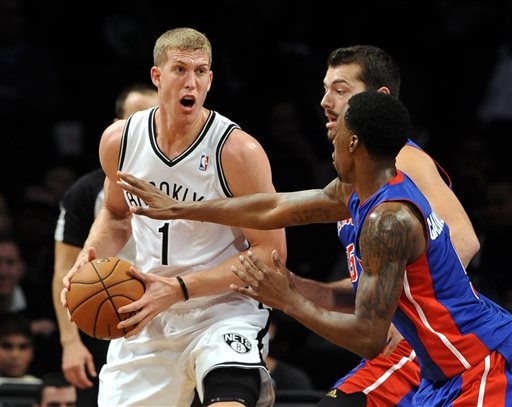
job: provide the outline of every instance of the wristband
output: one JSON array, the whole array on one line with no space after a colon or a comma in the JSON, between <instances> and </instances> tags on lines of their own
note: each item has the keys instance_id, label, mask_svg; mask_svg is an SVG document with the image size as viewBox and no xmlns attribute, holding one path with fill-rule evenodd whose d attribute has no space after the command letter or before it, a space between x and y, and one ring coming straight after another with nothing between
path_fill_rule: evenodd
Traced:
<instances>
[{"instance_id":1,"label":"wristband","mask_svg":"<svg viewBox=\"0 0 512 407\"><path fill-rule=\"evenodd\" d=\"M182 290L184 298L184 301L187 301L189 298L189 296L187 288L181 276L177 276L176 278L178 281Z\"/></svg>"}]
</instances>

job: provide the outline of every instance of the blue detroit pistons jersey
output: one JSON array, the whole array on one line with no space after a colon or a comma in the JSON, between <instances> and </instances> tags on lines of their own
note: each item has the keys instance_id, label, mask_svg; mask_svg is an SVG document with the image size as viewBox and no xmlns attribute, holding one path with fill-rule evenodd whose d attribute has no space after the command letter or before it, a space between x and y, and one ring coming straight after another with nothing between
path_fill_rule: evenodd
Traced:
<instances>
[{"instance_id":1,"label":"blue detroit pistons jersey","mask_svg":"<svg viewBox=\"0 0 512 407\"><path fill-rule=\"evenodd\" d=\"M345 248L348 265L348 269L352 283L352 286L354 293L356 292L360 274L361 274L362 268L360 261L357 261L354 255L354 251L356 239L355 227L351 218L349 218L338 222L338 236L342 244ZM433 158L429 156L435 164L441 176L449 187L452 188L452 182L447 172ZM407 146L417 149L428 155L422 148L410 139L408 139L406 143Z\"/></svg>"},{"instance_id":2,"label":"blue detroit pistons jersey","mask_svg":"<svg viewBox=\"0 0 512 407\"><path fill-rule=\"evenodd\" d=\"M356 193L351 194L348 205L352 216L356 242L352 249L352 265L360 265L361 259L358 244L359 235L364 221L378 204L388 201L405 201L414 205L423 216L426 235L428 239L427 248L423 255L406 267L402 292L393 322L397 328L414 349L419 361L422 377L435 381L441 381L459 374L477 364L493 350L498 351L507 359L508 363L512 363L512 315L487 298L478 294L473 288L464 268L457 255L450 239L448 225L433 212L428 202L413 182L405 173L398 171L397 176L383 186L365 202L361 203ZM348 227L344 232L350 238Z\"/></svg>"}]
</instances>

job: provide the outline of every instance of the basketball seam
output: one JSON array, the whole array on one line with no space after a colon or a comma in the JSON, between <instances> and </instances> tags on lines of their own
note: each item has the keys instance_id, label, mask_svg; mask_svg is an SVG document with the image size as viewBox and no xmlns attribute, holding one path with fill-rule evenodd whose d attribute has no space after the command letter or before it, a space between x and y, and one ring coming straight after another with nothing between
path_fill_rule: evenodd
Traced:
<instances>
[{"instance_id":1,"label":"basketball seam","mask_svg":"<svg viewBox=\"0 0 512 407\"><path fill-rule=\"evenodd\" d=\"M94 269L98 276L99 280L103 286L104 290L107 294L107 298L111 305L117 317L118 321L121 321L121 319L117 309L116 308L111 295L108 288L104 282L104 280L96 268L96 267L93 262L93 265ZM117 259L115 263L107 277L114 273L121 259ZM97 320L98 322L99 315L97 314L95 319L94 324L93 332L95 337L97 337L96 334ZM126 330L123 327L122 331L126 334Z\"/></svg>"},{"instance_id":2,"label":"basketball seam","mask_svg":"<svg viewBox=\"0 0 512 407\"><path fill-rule=\"evenodd\" d=\"M118 322L114 325L117 330L117 324L123 320L116 307L117 299L127 299L133 302L135 299L130 296L130 292L126 293L121 293L113 295L112 292L117 286L133 280L132 278L128 277L120 281L114 279L115 283L107 285L106 281L114 274L122 261L121 259L109 257L108 260L116 260L108 273L104 277L105 271L103 268L100 273L98 264L94 262L90 262L97 279L96 281L73 281L72 284L85 286L98 284L103 289L98 289L95 293L88 295L79 302L74 307L70 312L72 315L85 304L90 300L96 296L103 294L104 298L100 298L96 299L98 306L94 316L92 331L92 336L99 339L109 339L112 334L112 325L108 324L105 327L106 331L102 337L97 337L100 317L105 307L111 306L113 310ZM144 293L146 285L141 281L135 278L140 284ZM123 328L118 330L126 335L127 329ZM130 317L134 313L128 313L125 319ZM133 288L135 292L139 289Z\"/></svg>"}]
</instances>

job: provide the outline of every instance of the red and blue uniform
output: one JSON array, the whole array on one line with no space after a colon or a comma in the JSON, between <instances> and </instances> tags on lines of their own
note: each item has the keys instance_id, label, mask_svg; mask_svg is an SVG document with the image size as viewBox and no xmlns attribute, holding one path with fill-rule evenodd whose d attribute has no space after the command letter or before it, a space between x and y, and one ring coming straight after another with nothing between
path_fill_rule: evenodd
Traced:
<instances>
[{"instance_id":1,"label":"red and blue uniform","mask_svg":"<svg viewBox=\"0 0 512 407\"><path fill-rule=\"evenodd\" d=\"M412 399L420 383L420 368L414 350L406 341L402 340L392 354L386 357L381 354L371 360L363 358L359 364L341 379L337 381L333 387L347 394L360 392L366 394L366 407L407 407L412 406ZM356 291L359 277L362 271L361 264L357 262L354 253L356 238L356 232L352 219L348 219L338 222L338 237L345 248L347 261L354 292ZM451 180L443 168L437 165L447 184L451 187ZM423 151L418 145L409 139L406 144ZM336 393L330 392L326 397L336 397Z\"/></svg>"},{"instance_id":2,"label":"red and blue uniform","mask_svg":"<svg viewBox=\"0 0 512 407\"><path fill-rule=\"evenodd\" d=\"M407 266L404 275L403 289L393 323L413 348L419 363L422 380L412 401L413 405L444 406L470 406L495 407L512 405L512 315L495 303L475 291L451 242L448 225L433 212L427 200L408 176L398 170L397 176L383 186L365 202L360 202L356 192L351 195L348 205L353 219L356 242L353 248L353 265L360 262L358 242L360 230L367 216L382 202L403 201L414 205L424 218L425 230L428 241L426 250L417 260ZM354 283L356 289L358 277Z\"/></svg>"},{"instance_id":3,"label":"red and blue uniform","mask_svg":"<svg viewBox=\"0 0 512 407\"><path fill-rule=\"evenodd\" d=\"M379 407L388 406L407 407L412 406L412 399L420 382L420 371L415 352L406 341L402 340L392 353L387 357L380 355L370 360L363 358L359 364L332 387L347 394L360 392L366 394L366 407ZM356 229L351 219L338 222L338 235L346 250L349 271L355 293L362 270L361 265L355 255ZM336 393L330 392L325 397L337 397Z\"/></svg>"}]
</instances>

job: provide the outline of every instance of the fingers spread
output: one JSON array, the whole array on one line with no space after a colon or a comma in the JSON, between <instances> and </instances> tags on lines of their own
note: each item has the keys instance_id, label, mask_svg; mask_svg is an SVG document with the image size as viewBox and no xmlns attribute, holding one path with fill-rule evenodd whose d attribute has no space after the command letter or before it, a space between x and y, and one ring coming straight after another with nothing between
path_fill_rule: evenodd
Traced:
<instances>
[{"instance_id":1,"label":"fingers spread","mask_svg":"<svg viewBox=\"0 0 512 407\"><path fill-rule=\"evenodd\" d=\"M254 280L251 275L244 270L236 268L235 266L232 266L231 269L232 272L245 283L251 284Z\"/></svg>"}]
</instances>

